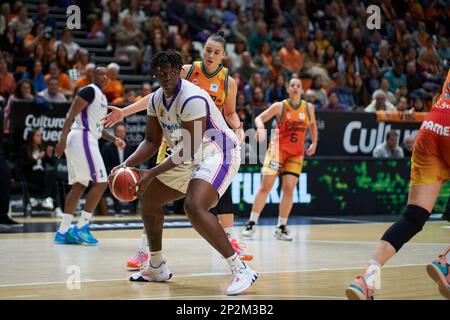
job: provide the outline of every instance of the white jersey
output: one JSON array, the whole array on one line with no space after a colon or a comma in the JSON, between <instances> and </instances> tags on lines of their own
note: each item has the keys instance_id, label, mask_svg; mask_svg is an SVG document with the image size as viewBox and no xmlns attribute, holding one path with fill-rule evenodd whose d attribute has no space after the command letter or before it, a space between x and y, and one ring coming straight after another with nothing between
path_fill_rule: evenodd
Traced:
<instances>
[{"instance_id":1,"label":"white jersey","mask_svg":"<svg viewBox=\"0 0 450 320\"><path fill-rule=\"evenodd\" d=\"M85 89L89 87L94 88L94 95L92 101L88 101L89 105L79 114L75 118L75 120L72 126L72 130L85 130L91 133L93 137L97 139L101 138L103 129L103 125L100 119L107 114L107 109L108 103L106 97L98 86L94 84L91 84L87 86L82 88L80 92Z\"/></svg>"},{"instance_id":2,"label":"white jersey","mask_svg":"<svg viewBox=\"0 0 450 320\"><path fill-rule=\"evenodd\" d=\"M221 150L233 149L238 146L237 139L233 131L229 128L220 112L207 92L196 85L184 79L180 79L173 97L168 100L164 97L162 88L158 89L153 95L149 102L146 113L150 116L156 116L162 128L164 137L173 151L180 141L181 122L192 121L206 116L206 130L203 139L203 148L212 143L219 146Z\"/></svg>"}]
</instances>

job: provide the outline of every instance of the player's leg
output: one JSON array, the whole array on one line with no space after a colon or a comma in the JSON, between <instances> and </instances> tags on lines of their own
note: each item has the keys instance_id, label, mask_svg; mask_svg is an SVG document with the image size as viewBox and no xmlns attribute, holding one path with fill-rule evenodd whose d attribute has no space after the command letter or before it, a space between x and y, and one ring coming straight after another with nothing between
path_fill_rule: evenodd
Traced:
<instances>
[{"instance_id":1,"label":"player's leg","mask_svg":"<svg viewBox=\"0 0 450 320\"><path fill-rule=\"evenodd\" d=\"M147 236L150 252L150 256L147 265L138 272L130 276L130 281L155 281L159 282L169 280L172 275L163 256L162 247L162 236L164 219L163 210L163 206L172 201L183 198L184 194L163 184L157 177L150 184L142 196L140 196L142 217L144 224L144 229Z\"/></svg>"},{"instance_id":2,"label":"player's leg","mask_svg":"<svg viewBox=\"0 0 450 320\"><path fill-rule=\"evenodd\" d=\"M279 215L278 220L277 227L274 233L275 238L280 239L278 240L292 241L292 237L289 232L287 228L287 224L288 218L291 212L293 204L293 192L298 182L298 175L288 172L283 174L282 181L282 188L283 194L280 202L279 209Z\"/></svg>"}]
</instances>

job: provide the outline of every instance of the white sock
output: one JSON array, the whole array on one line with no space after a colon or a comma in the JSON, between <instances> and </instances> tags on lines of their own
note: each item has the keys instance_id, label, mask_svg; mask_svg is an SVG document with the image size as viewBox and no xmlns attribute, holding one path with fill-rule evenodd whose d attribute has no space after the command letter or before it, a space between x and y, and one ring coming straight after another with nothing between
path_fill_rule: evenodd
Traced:
<instances>
[{"instance_id":1,"label":"white sock","mask_svg":"<svg viewBox=\"0 0 450 320\"><path fill-rule=\"evenodd\" d=\"M150 254L150 264L153 268L157 268L161 266L161 265L164 260L162 254L162 250L158 251L152 252Z\"/></svg>"},{"instance_id":2,"label":"white sock","mask_svg":"<svg viewBox=\"0 0 450 320\"><path fill-rule=\"evenodd\" d=\"M369 266L364 275L364 279L367 285L370 289L375 289L373 288L379 289L381 285L380 283L381 277L381 264L377 261L372 259L370 260L369 261Z\"/></svg>"},{"instance_id":3,"label":"white sock","mask_svg":"<svg viewBox=\"0 0 450 320\"><path fill-rule=\"evenodd\" d=\"M256 225L257 223L260 215L261 214L253 211L252 211L250 217L249 221L251 221L255 222Z\"/></svg>"},{"instance_id":4,"label":"white sock","mask_svg":"<svg viewBox=\"0 0 450 320\"><path fill-rule=\"evenodd\" d=\"M278 225L276 226L287 225L287 222L288 218L286 218L278 217Z\"/></svg>"},{"instance_id":5,"label":"white sock","mask_svg":"<svg viewBox=\"0 0 450 320\"><path fill-rule=\"evenodd\" d=\"M77 228L80 229L84 226L88 224L89 224L90 220L92 216L92 213L87 212L83 210L82 211L81 216L77 224Z\"/></svg>"},{"instance_id":6,"label":"white sock","mask_svg":"<svg viewBox=\"0 0 450 320\"><path fill-rule=\"evenodd\" d=\"M61 233L65 233L70 229L74 216L71 214L64 213L62 219L61 223L58 230Z\"/></svg>"},{"instance_id":7,"label":"white sock","mask_svg":"<svg viewBox=\"0 0 450 320\"><path fill-rule=\"evenodd\" d=\"M232 227L228 227L230 228L224 228L224 230L227 236L228 240L230 240L234 238L235 238L234 233L234 228Z\"/></svg>"},{"instance_id":8,"label":"white sock","mask_svg":"<svg viewBox=\"0 0 450 320\"><path fill-rule=\"evenodd\" d=\"M139 250L140 251L148 254L149 252L149 247L146 233L145 232L142 234Z\"/></svg>"},{"instance_id":9,"label":"white sock","mask_svg":"<svg viewBox=\"0 0 450 320\"><path fill-rule=\"evenodd\" d=\"M238 255L235 252L231 257L227 258L226 259L226 260L232 269L236 266L239 267L244 267L244 266Z\"/></svg>"}]
</instances>

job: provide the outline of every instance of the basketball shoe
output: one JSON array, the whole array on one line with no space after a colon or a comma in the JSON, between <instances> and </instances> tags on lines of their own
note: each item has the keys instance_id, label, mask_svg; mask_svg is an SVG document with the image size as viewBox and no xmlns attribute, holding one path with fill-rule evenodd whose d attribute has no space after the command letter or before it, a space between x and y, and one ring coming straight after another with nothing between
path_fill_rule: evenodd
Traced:
<instances>
[{"instance_id":1,"label":"basketball shoe","mask_svg":"<svg viewBox=\"0 0 450 320\"><path fill-rule=\"evenodd\" d=\"M255 231L255 225L256 225L254 221L249 220L245 227L245 228L242 232L243 237L247 239L252 239L253 235Z\"/></svg>"},{"instance_id":2,"label":"basketball shoe","mask_svg":"<svg viewBox=\"0 0 450 320\"><path fill-rule=\"evenodd\" d=\"M75 225L70 229L68 234L66 238L67 243L72 244L98 245L98 240L92 235L90 231L89 224L87 224L80 229Z\"/></svg>"},{"instance_id":3,"label":"basketball shoe","mask_svg":"<svg viewBox=\"0 0 450 320\"><path fill-rule=\"evenodd\" d=\"M226 295L236 295L246 290L256 281L258 277L258 273L252 269L243 262L242 261L243 267L236 266L232 268L232 278L230 286L226 290Z\"/></svg>"},{"instance_id":4,"label":"basketball shoe","mask_svg":"<svg viewBox=\"0 0 450 320\"><path fill-rule=\"evenodd\" d=\"M57 231L54 238L54 242L57 244L68 244L67 240L67 236L68 236L70 230L69 230L64 233L62 233L59 231Z\"/></svg>"},{"instance_id":5,"label":"basketball shoe","mask_svg":"<svg viewBox=\"0 0 450 320\"><path fill-rule=\"evenodd\" d=\"M141 282L163 282L169 280L173 275L167 265L167 261L165 259L159 266L155 268L149 262L146 267L141 268L139 272L132 274L129 278L130 281Z\"/></svg>"},{"instance_id":6,"label":"basketball shoe","mask_svg":"<svg viewBox=\"0 0 450 320\"><path fill-rule=\"evenodd\" d=\"M348 299L351 300L373 300L374 298L374 290L369 288L366 283L363 276L358 276L350 285L346 290L345 293Z\"/></svg>"},{"instance_id":7,"label":"basketball shoe","mask_svg":"<svg viewBox=\"0 0 450 320\"><path fill-rule=\"evenodd\" d=\"M450 300L450 282L449 261L446 260L446 256L450 250L450 246L443 255L439 255L438 259L437 259L427 266L427 272L430 277L438 284L440 293L445 297Z\"/></svg>"},{"instance_id":8,"label":"basketball shoe","mask_svg":"<svg viewBox=\"0 0 450 320\"><path fill-rule=\"evenodd\" d=\"M293 239L286 227L286 225L280 225L275 229L274 236L276 239L286 241L292 241Z\"/></svg>"},{"instance_id":9,"label":"basketball shoe","mask_svg":"<svg viewBox=\"0 0 450 320\"><path fill-rule=\"evenodd\" d=\"M239 243L238 242L236 239L231 239L230 242L231 246L232 244L233 249L242 261L250 261L253 259L253 255L246 252L245 249L245 244Z\"/></svg>"},{"instance_id":10,"label":"basketball shoe","mask_svg":"<svg viewBox=\"0 0 450 320\"><path fill-rule=\"evenodd\" d=\"M127 262L127 269L128 271L132 271L139 270L147 265L149 256L148 253L142 252L144 251L139 250L134 257L130 258Z\"/></svg>"}]
</instances>

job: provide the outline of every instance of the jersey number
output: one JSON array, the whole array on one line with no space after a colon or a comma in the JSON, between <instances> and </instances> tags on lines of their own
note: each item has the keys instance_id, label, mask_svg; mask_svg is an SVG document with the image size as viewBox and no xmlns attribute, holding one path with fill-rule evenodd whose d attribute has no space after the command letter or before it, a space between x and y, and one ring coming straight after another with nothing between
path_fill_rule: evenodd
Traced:
<instances>
[{"instance_id":1,"label":"jersey number","mask_svg":"<svg viewBox=\"0 0 450 320\"><path fill-rule=\"evenodd\" d=\"M291 134L290 139L290 140L292 143L296 143L298 140L297 136L297 132L295 132Z\"/></svg>"}]
</instances>

